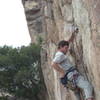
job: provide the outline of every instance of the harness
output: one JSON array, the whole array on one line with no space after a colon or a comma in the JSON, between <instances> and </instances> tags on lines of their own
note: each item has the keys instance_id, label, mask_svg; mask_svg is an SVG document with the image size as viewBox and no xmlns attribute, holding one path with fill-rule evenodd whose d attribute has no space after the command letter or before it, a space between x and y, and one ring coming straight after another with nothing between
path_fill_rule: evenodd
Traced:
<instances>
[{"instance_id":1,"label":"harness","mask_svg":"<svg viewBox=\"0 0 100 100\"><path fill-rule=\"evenodd\" d=\"M71 89L72 90L76 90L77 86L76 85L76 80L79 75L80 74L74 74L73 77L72 81L68 80L68 79L67 75L71 72L75 71L76 69L76 71L78 70L74 67L70 67L72 68L68 69L65 75L65 76L60 79L61 83L66 87Z\"/></svg>"}]
</instances>

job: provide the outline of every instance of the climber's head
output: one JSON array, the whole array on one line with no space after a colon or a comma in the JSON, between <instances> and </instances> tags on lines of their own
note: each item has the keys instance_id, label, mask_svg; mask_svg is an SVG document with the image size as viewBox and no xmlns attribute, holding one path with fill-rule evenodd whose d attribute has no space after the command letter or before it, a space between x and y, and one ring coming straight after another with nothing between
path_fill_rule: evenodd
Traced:
<instances>
[{"instance_id":1,"label":"climber's head","mask_svg":"<svg viewBox=\"0 0 100 100\"><path fill-rule=\"evenodd\" d=\"M63 40L59 42L58 45L58 50L59 50L65 54L67 53L69 46L69 42L64 40Z\"/></svg>"}]
</instances>

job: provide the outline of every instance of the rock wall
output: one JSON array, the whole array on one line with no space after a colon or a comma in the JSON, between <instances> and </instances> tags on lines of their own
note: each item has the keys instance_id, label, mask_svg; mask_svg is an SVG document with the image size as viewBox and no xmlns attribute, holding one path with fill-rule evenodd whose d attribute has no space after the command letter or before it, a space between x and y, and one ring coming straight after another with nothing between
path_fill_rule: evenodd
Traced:
<instances>
[{"instance_id":1,"label":"rock wall","mask_svg":"<svg viewBox=\"0 0 100 100\"><path fill-rule=\"evenodd\" d=\"M51 67L52 60L55 53L57 49L57 43L61 40L68 40L73 32L70 31L70 27L74 25L77 25L79 29L79 32L73 43L72 43L70 47L70 51L68 54L73 64L76 64L81 73L90 81L94 88L94 94L96 99L94 100L99 100L100 96L100 69L99 70L100 64L100 37L100 1L98 0L39 0L26 0L27 4L26 5L24 1L23 3L25 8L26 16L32 40L35 40L34 37L39 35L36 33L42 33L43 38L44 36L44 41L41 53L41 57L42 69L49 97L49 100L76 100L72 92L68 90L68 92L59 82L59 74L54 70ZM36 10L38 7L33 2L37 2L38 1L40 5L40 9L42 17L37 17L38 13L37 14L33 12L34 5L36 6ZM42 23L40 24L34 24L33 22L37 23L38 19ZM29 6L27 11L27 9L27 5L31 5ZM30 10L31 8L32 12L30 14ZM30 2L29 4L27 3ZM30 26L35 26L33 27ZM38 31L35 30L37 29Z\"/></svg>"},{"instance_id":2,"label":"rock wall","mask_svg":"<svg viewBox=\"0 0 100 100\"><path fill-rule=\"evenodd\" d=\"M42 32L44 32L43 29L42 23L45 21L43 21L43 17L42 8L41 10L42 6L40 1L42 0L22 0L22 1L25 11L27 23L29 30L29 31L31 38L31 42L33 43L37 43L38 37L40 37L44 38L45 36L44 37L45 33Z\"/></svg>"}]
</instances>

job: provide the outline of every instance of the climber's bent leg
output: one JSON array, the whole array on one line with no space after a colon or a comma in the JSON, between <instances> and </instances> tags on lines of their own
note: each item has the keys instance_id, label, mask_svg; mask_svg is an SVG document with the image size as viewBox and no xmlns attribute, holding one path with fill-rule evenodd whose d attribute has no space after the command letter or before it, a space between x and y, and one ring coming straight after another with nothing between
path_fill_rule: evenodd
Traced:
<instances>
[{"instance_id":1,"label":"climber's bent leg","mask_svg":"<svg viewBox=\"0 0 100 100\"><path fill-rule=\"evenodd\" d=\"M94 100L92 99L93 97L93 88L91 84L86 80L85 80L83 76L80 75L77 79L77 86L83 90L85 95L86 100Z\"/></svg>"},{"instance_id":2,"label":"climber's bent leg","mask_svg":"<svg viewBox=\"0 0 100 100\"><path fill-rule=\"evenodd\" d=\"M81 100L80 91L76 90L78 91L73 91L76 97L76 100Z\"/></svg>"}]
</instances>

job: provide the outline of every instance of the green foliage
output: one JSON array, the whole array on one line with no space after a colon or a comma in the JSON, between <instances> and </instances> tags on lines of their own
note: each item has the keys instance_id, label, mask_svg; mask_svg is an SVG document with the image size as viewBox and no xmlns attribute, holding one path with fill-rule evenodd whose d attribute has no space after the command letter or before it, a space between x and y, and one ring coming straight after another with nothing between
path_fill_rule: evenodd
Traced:
<instances>
[{"instance_id":1,"label":"green foliage","mask_svg":"<svg viewBox=\"0 0 100 100\"><path fill-rule=\"evenodd\" d=\"M36 100L38 100L38 95L41 90L41 87L45 87L43 85L43 81L41 79L40 73L41 75L40 68L40 49L41 51L40 43L38 44L31 44L28 46L27 47L23 46L19 48L14 48L6 46L2 47L0 47L0 88L3 92L7 92L18 97L22 97L27 98L31 100L32 100L33 97ZM3 98L2 100L4 100Z\"/></svg>"},{"instance_id":2,"label":"green foliage","mask_svg":"<svg viewBox=\"0 0 100 100\"><path fill-rule=\"evenodd\" d=\"M0 97L0 100L7 100L7 97Z\"/></svg>"},{"instance_id":3,"label":"green foliage","mask_svg":"<svg viewBox=\"0 0 100 100\"><path fill-rule=\"evenodd\" d=\"M44 39L40 36L39 35L37 39L38 43L38 44L42 44L43 40Z\"/></svg>"}]
</instances>

